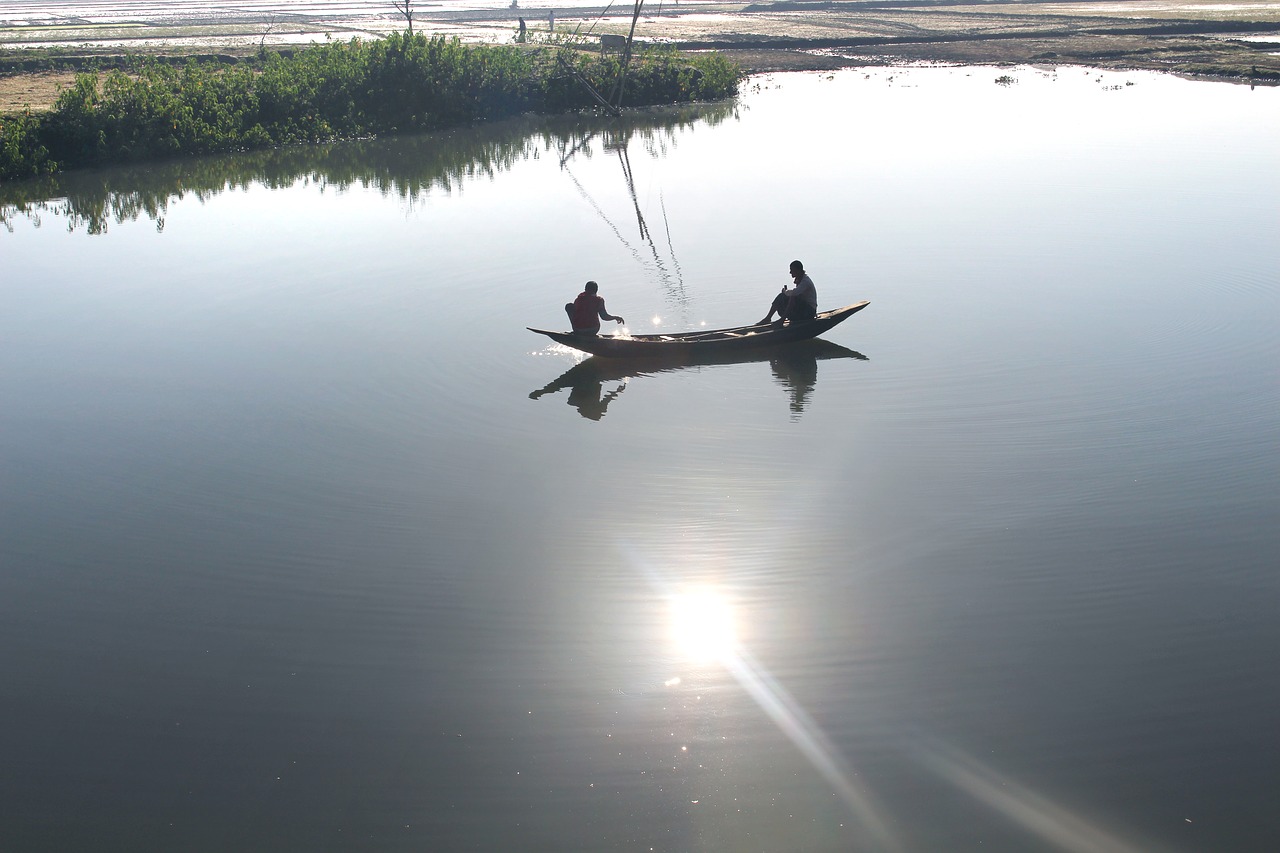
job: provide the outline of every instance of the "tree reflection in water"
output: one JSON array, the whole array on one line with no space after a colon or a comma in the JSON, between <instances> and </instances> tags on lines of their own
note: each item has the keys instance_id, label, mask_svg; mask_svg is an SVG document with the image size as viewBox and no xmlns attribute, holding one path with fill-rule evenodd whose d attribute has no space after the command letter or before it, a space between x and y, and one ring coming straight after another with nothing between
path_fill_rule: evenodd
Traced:
<instances>
[{"instance_id":1,"label":"tree reflection in water","mask_svg":"<svg viewBox=\"0 0 1280 853\"><path fill-rule=\"evenodd\" d=\"M354 186L371 187L412 204L436 191L451 192L472 179L489 179L522 161L551 152L563 161L602 133L607 134L609 147L624 150L632 138L659 147L685 129L703 123L713 126L737 116L735 101L630 110L619 118L582 114L517 119L440 132L380 139L348 140L215 156L185 158L112 168L79 170L42 178L0 184L0 226L12 230L14 221L23 217L39 227L43 213L66 223L68 230L104 235L110 225L150 218L161 231L171 203L189 196L205 201L221 193L256 185L279 188L305 182L339 190Z\"/></svg>"},{"instance_id":2,"label":"tree reflection in water","mask_svg":"<svg viewBox=\"0 0 1280 853\"><path fill-rule=\"evenodd\" d=\"M697 367L768 362L775 379L789 393L792 418L798 418L808 405L816 387L819 360L851 359L868 360L865 355L822 339L814 339L744 352L701 357L675 356L670 358L652 357L633 359L618 359L591 357L575 365L545 386L530 393L530 400L568 389L568 403L578 409L583 417L597 421L602 419L610 403L620 395L630 379ZM605 384L620 383L613 390L605 393Z\"/></svg>"}]
</instances>

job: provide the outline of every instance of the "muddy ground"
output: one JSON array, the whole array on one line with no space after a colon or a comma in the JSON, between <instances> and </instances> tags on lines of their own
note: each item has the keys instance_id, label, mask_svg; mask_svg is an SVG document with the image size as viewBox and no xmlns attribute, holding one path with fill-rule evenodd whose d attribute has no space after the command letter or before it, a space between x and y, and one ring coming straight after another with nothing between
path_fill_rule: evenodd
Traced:
<instances>
[{"instance_id":1,"label":"muddy ground","mask_svg":"<svg viewBox=\"0 0 1280 853\"><path fill-rule=\"evenodd\" d=\"M925 62L971 65L1040 64L1146 69L1259 84L1280 84L1280 0L1226 3L1197 0L1123 0L1119 2L947 4L947 0L787 0L746 5L686 2L648 5L637 23L638 38L693 50L712 49L726 53L750 73ZM174 20L172 8L151 21L141 0L120 0L120 22L98 11L95 18L62 18L57 22L17 18L16 8L0 0L0 112L24 108L47 109L80 68L131 53L241 57L265 47L284 49L322 38L374 37L404 26L386 5L370 0L347 20L280 19L266 6L256 13L254 0L246 0L235 20L200 15L197 7L189 19ZM596 45L600 34L625 34L630 26L630 7L618 7L602 18L601 7L556 9L544 8L473 8L421 4L414 19L416 31L460 36L464 41L502 43L513 41L519 17L524 17L532 42L575 36Z\"/></svg>"}]
</instances>

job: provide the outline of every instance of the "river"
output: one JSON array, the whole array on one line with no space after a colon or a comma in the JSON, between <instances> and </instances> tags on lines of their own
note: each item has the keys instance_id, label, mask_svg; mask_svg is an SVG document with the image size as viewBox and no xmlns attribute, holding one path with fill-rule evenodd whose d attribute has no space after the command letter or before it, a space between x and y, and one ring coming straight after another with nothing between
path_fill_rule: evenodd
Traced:
<instances>
[{"instance_id":1,"label":"river","mask_svg":"<svg viewBox=\"0 0 1280 853\"><path fill-rule=\"evenodd\" d=\"M752 77L737 103L600 118L531 119L424 137L346 143L70 174L53 183L0 186L0 685L0 849L29 851L606 850L793 851L1264 850L1280 843L1273 800L1280 647L1280 90L1081 69L898 68ZM665 369L584 362L524 327L563 328L563 307L591 278L630 332L741 325L761 317L796 258L805 262L824 308L871 300L819 344L742 361Z\"/></svg>"}]
</instances>

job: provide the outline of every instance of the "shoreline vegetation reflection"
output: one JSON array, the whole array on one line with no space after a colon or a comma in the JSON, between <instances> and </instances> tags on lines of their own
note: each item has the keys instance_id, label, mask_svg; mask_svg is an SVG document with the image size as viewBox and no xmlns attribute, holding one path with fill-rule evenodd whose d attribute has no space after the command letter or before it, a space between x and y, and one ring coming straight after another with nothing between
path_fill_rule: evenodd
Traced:
<instances>
[{"instance_id":1,"label":"shoreline vegetation reflection","mask_svg":"<svg viewBox=\"0 0 1280 853\"><path fill-rule=\"evenodd\" d=\"M189 196L205 202L222 193L261 185L275 190L308 181L339 192L351 187L372 188L413 205L434 191L452 192L473 178L490 179L529 158L552 154L563 164L599 134L606 136L606 147L624 149L633 139L649 145L673 142L677 134L699 124L714 126L739 115L735 100L630 110L617 117L583 114L523 118L413 136L334 142L168 161L151 164L78 170L15 183L0 183L0 222L10 233L21 218L40 228L47 216L66 221L67 231L85 230L90 235L107 234L109 227L148 218L162 231L168 206Z\"/></svg>"},{"instance_id":2,"label":"shoreline vegetation reflection","mask_svg":"<svg viewBox=\"0 0 1280 853\"><path fill-rule=\"evenodd\" d=\"M585 418L598 421L604 417L610 404L619 397L631 379L705 367L768 362L774 379L788 394L791 419L798 419L811 401L817 383L818 361L842 359L870 360L861 353L820 338L752 351L681 359L615 359L591 357L579 362L543 387L530 393L531 400L568 389L567 402ZM613 386L606 393L605 385Z\"/></svg>"}]
</instances>

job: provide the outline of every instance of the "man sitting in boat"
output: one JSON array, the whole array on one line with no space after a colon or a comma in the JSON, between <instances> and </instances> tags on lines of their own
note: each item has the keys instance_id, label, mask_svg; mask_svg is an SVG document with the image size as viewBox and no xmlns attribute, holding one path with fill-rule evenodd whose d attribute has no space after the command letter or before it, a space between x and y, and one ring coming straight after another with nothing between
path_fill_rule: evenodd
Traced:
<instances>
[{"instance_id":1,"label":"man sitting in boat","mask_svg":"<svg viewBox=\"0 0 1280 853\"><path fill-rule=\"evenodd\" d=\"M583 292L579 294L573 302L564 305L574 333L582 335L597 335L601 327L601 320L612 320L623 325L624 319L620 316L613 316L607 312L604 299L598 295L598 284L594 281L588 281Z\"/></svg>"},{"instance_id":2,"label":"man sitting in boat","mask_svg":"<svg viewBox=\"0 0 1280 853\"><path fill-rule=\"evenodd\" d=\"M775 298L767 315L758 325L769 324L774 313L778 314L780 324L785 319L794 322L813 319L817 312L817 304L816 289L811 279L806 273L801 260L793 260L790 265L790 273L794 282L794 287L790 289L784 287L780 294Z\"/></svg>"}]
</instances>

